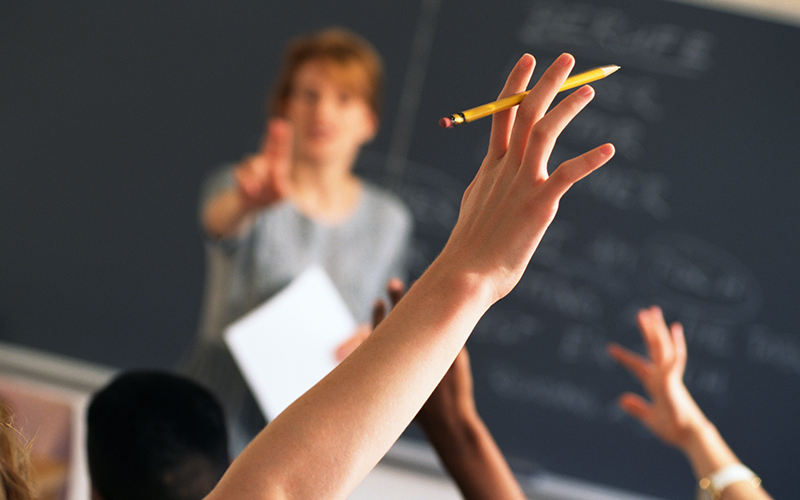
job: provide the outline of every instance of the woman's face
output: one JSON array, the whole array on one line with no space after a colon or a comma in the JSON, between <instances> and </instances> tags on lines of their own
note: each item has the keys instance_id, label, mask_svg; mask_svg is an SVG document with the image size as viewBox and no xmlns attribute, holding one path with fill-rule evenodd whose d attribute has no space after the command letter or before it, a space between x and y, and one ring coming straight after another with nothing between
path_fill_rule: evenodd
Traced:
<instances>
[{"instance_id":1,"label":"woman's face","mask_svg":"<svg viewBox=\"0 0 800 500\"><path fill-rule=\"evenodd\" d=\"M361 147L373 137L377 130L377 119L364 96L338 82L331 74L325 61L311 60L300 66L295 75L293 83L293 89L288 99L286 109L286 117L294 127L294 153L297 160L322 163L341 161L353 161Z\"/></svg>"}]
</instances>

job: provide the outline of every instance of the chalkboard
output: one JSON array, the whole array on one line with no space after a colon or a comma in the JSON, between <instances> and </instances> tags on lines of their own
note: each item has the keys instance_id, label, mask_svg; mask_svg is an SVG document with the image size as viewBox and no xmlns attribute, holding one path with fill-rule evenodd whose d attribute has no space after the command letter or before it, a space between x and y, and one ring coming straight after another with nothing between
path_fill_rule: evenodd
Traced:
<instances>
[{"instance_id":1,"label":"chalkboard","mask_svg":"<svg viewBox=\"0 0 800 500\"><path fill-rule=\"evenodd\" d=\"M642 349L633 316L639 307L659 303L669 319L684 322L690 347L686 384L743 461L763 477L766 488L778 498L792 498L800 486L795 470L800 458L800 336L797 332L800 230L799 120L800 28L660 0L471 1L425 0L411 6L401 2L113 2L88 0L57 4L36 1L4 6L0 21L2 76L0 219L0 339L120 367L171 367L192 339L199 314L203 269L202 244L196 220L197 193L204 174L256 147L263 122L262 105L282 44L296 32L333 24L346 25L373 41L386 60L389 78L382 132L360 159L359 172L401 193L418 219L412 271L418 275L436 255L456 219L460 197L486 151L489 119L443 131L438 118L495 99L512 64L526 51L538 58L537 76L562 51L576 55L578 71L605 64L621 64L621 71L595 85L597 98L562 135L551 165L608 140L618 147L615 159L569 192L520 285L486 315L469 341L479 410L523 481L546 472L664 499L689 498L695 485L685 459L616 410L615 397L638 384L604 354L609 340Z\"/></svg>"},{"instance_id":2,"label":"chalkboard","mask_svg":"<svg viewBox=\"0 0 800 500\"><path fill-rule=\"evenodd\" d=\"M417 272L439 251L456 217L460 196L485 152L490 124L489 119L442 131L436 119L493 99L512 65L524 51L536 55L540 72L562 51L574 54L578 71L606 64L620 64L621 71L594 85L598 97L562 134L550 167L608 140L618 146L616 158L570 191L519 286L484 317L469 342L479 409L517 471L561 474L661 498L691 498L695 483L685 458L662 444L616 407L616 398L625 390L641 391L634 380L604 353L610 341L643 350L633 316L640 307L659 303L670 321L683 321L688 340L687 386L742 460L763 476L765 487L778 497L793 497L800 485L794 472L800 460L800 336L797 332L800 264L799 218L800 98L795 80L800 73L800 29L668 2L541 0L486 4L442 2L407 157L414 161L396 166L389 177L401 186L420 221Z\"/></svg>"}]
</instances>

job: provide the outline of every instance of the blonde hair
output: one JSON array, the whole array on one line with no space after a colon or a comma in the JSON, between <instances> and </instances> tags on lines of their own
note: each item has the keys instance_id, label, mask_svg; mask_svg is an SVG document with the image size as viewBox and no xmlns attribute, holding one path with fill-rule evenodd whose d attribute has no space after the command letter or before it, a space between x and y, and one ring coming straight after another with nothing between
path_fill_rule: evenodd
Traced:
<instances>
[{"instance_id":1,"label":"blonde hair","mask_svg":"<svg viewBox=\"0 0 800 500\"><path fill-rule=\"evenodd\" d=\"M346 29L334 27L310 34L302 35L292 40L285 50L281 69L270 100L269 110L271 115L285 117L287 102L293 91L294 79L299 68L305 63L311 61L322 61L332 78L365 99L374 115L379 118L381 112L384 77L383 63L376 49L364 38Z\"/></svg>"},{"instance_id":2,"label":"blonde hair","mask_svg":"<svg viewBox=\"0 0 800 500\"><path fill-rule=\"evenodd\" d=\"M18 432L13 425L13 415L11 409L0 399L0 499L15 500L31 500L32 496L28 482L29 462L28 450L24 447Z\"/></svg>"}]
</instances>

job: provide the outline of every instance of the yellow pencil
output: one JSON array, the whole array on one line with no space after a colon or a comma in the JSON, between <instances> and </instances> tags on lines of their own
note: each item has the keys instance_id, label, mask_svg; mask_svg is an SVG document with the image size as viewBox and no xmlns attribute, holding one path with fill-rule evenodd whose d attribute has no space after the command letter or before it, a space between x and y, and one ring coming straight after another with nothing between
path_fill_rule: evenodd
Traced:
<instances>
[{"instance_id":1,"label":"yellow pencil","mask_svg":"<svg viewBox=\"0 0 800 500\"><path fill-rule=\"evenodd\" d=\"M530 92L531 90L521 93L486 104L446 117L440 119L439 124L444 128L450 128L459 124L479 119L497 112L505 110L519 104ZM617 71L620 67L616 65L608 65L595 68L568 78L558 91L564 91L601 79Z\"/></svg>"}]
</instances>

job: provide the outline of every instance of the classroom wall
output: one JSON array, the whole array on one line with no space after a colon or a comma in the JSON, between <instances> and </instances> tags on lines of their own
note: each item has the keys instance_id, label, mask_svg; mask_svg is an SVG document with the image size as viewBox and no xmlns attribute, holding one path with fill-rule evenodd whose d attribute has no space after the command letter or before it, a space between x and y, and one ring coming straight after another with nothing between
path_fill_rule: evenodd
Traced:
<instances>
[{"instance_id":1,"label":"classroom wall","mask_svg":"<svg viewBox=\"0 0 800 500\"><path fill-rule=\"evenodd\" d=\"M795 0L674 0L680 2L710 8L717 10L735 13L782 23L786 23L796 25L800 24L800 4Z\"/></svg>"}]
</instances>

